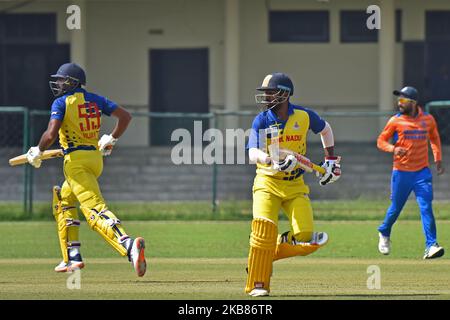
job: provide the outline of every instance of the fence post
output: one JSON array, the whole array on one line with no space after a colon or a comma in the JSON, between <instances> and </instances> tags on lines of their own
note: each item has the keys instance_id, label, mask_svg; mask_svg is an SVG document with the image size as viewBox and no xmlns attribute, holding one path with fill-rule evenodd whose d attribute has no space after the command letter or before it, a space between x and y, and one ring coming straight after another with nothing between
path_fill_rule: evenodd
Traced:
<instances>
[{"instance_id":1,"label":"fence post","mask_svg":"<svg viewBox=\"0 0 450 320\"><path fill-rule=\"evenodd\" d=\"M212 209L213 217L217 219L217 181L218 169L216 161L214 161L213 164L212 185ZM217 113L214 112L212 115L212 126L213 128L217 128Z\"/></svg>"},{"instance_id":2,"label":"fence post","mask_svg":"<svg viewBox=\"0 0 450 320\"><path fill-rule=\"evenodd\" d=\"M28 202L29 204L28 211L30 218L33 216L33 194L34 190L33 186L34 174L34 169L30 166L32 165L26 165L29 169L28 194ZM35 131L33 117L35 117L36 113L36 112L31 111L30 114L29 132L30 146L35 143L34 142L34 135Z\"/></svg>"},{"instance_id":3,"label":"fence post","mask_svg":"<svg viewBox=\"0 0 450 320\"><path fill-rule=\"evenodd\" d=\"M30 216L29 205L30 205L28 201L29 199L29 183L30 175L29 177L30 172L29 167L28 165L24 165L24 198L23 202L24 210L24 214L27 218L28 217ZM30 144L29 135L30 113L28 109L29 108L24 108L23 115L23 153L27 152Z\"/></svg>"}]
</instances>

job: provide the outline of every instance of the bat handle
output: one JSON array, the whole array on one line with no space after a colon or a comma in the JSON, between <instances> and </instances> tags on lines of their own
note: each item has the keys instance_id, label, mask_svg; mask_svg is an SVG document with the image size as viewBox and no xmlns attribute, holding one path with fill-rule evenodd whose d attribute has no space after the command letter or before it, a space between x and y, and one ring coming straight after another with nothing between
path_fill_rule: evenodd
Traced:
<instances>
[{"instance_id":1,"label":"bat handle","mask_svg":"<svg viewBox=\"0 0 450 320\"><path fill-rule=\"evenodd\" d=\"M325 168L322 167L316 164L312 164L312 169L317 172L323 175L323 173L324 175L326 171Z\"/></svg>"}]
</instances>

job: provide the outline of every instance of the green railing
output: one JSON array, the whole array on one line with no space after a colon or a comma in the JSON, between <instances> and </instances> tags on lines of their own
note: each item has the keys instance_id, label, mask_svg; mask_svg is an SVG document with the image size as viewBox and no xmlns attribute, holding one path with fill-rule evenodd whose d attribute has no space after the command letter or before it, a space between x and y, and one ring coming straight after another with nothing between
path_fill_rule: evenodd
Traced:
<instances>
[{"instance_id":1,"label":"green railing","mask_svg":"<svg viewBox=\"0 0 450 320\"><path fill-rule=\"evenodd\" d=\"M432 109L439 109L446 108L450 108L450 100L444 100L442 101L433 101L426 104L425 107L426 112L431 112Z\"/></svg>"},{"instance_id":2,"label":"green railing","mask_svg":"<svg viewBox=\"0 0 450 320\"><path fill-rule=\"evenodd\" d=\"M254 112L250 111L237 111L233 112L225 111L217 111L206 113L181 113L143 112L137 111L132 113L133 117L159 118L166 118L205 119L210 121L209 123L212 128L217 128L221 125L219 122L227 117L237 117L241 119L247 116L250 121L258 113L256 109ZM28 150L31 145L36 143L38 136L43 132L37 132L36 128L36 124L39 117L40 122L48 121L50 111L36 110L30 110L24 107L0 107L0 112L5 113L23 113L23 144L22 148L24 153ZM31 217L33 210L33 185L34 175L31 166L24 166L23 191L24 189L23 202L24 212L27 217ZM390 116L394 112L378 111L329 111L320 113L324 118L337 117L337 118L380 117ZM211 206L212 213L216 215L218 204L218 183L219 165L214 162L211 168L211 189L212 193Z\"/></svg>"},{"instance_id":3,"label":"green railing","mask_svg":"<svg viewBox=\"0 0 450 320\"><path fill-rule=\"evenodd\" d=\"M0 108L0 114L9 113L18 113L23 115L23 125L22 152L26 153L29 147L30 142L29 138L30 136L29 131L30 117L30 113L28 108L19 106L6 106ZM23 185L23 212L31 216L32 209L31 208L31 204L29 201L31 192L30 188L31 184L29 180L32 172L30 166L24 166Z\"/></svg>"}]
</instances>

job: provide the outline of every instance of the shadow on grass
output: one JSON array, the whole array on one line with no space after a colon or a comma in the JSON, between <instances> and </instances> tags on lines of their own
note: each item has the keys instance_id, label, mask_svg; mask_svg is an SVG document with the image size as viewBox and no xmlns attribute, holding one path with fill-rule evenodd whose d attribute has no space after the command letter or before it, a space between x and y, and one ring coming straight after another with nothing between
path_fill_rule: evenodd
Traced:
<instances>
[{"instance_id":1,"label":"shadow on grass","mask_svg":"<svg viewBox=\"0 0 450 320\"><path fill-rule=\"evenodd\" d=\"M308 294L276 295L272 295L269 297L278 298L293 298L297 297L301 298L302 297L323 298L327 297L331 298L336 297L344 297L353 298L351 297L360 298L370 298L395 297L399 298L400 297L422 297L439 296L442 294L420 294L422 293L414 294L391 294L386 294L312 294Z\"/></svg>"},{"instance_id":2,"label":"shadow on grass","mask_svg":"<svg viewBox=\"0 0 450 320\"><path fill-rule=\"evenodd\" d=\"M151 280L147 281L138 280L134 281L133 282L141 284L168 284L187 283L237 283L242 281L234 280Z\"/></svg>"}]
</instances>

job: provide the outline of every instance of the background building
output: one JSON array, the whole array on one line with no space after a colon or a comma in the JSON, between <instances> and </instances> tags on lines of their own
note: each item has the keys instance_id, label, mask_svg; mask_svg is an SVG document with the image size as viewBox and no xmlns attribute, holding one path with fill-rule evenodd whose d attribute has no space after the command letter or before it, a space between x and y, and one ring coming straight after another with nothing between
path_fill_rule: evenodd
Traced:
<instances>
[{"instance_id":1,"label":"background building","mask_svg":"<svg viewBox=\"0 0 450 320\"><path fill-rule=\"evenodd\" d=\"M206 112L218 109L233 110L254 110L254 89L268 72L281 71L291 75L296 87L293 102L313 107L319 111L363 111L392 110L392 89L406 84L415 85L421 91L423 101L450 99L450 2L443 0L331 0L327 1L305 0L138 0L130 1L96 0L60 1L0 1L0 105L23 105L47 110L52 99L46 84L49 76L61 62L72 60L86 68L89 87L134 110L172 112ZM349 141L373 141L380 125L373 117L356 120L352 119L335 119L337 137ZM158 137L150 138L152 131L148 118L138 118L123 140L129 145L160 144ZM381 10L381 30L367 30L366 21L371 14L365 12L370 5L378 5ZM69 30L66 23L71 14L66 10L72 3L81 7L81 30ZM249 120L228 119L226 127L249 126ZM153 125L159 131L168 125L164 119Z\"/></svg>"},{"instance_id":2,"label":"background building","mask_svg":"<svg viewBox=\"0 0 450 320\"><path fill-rule=\"evenodd\" d=\"M313 196L327 199L346 198L354 199L363 196L386 196L389 192L389 177L390 155L379 152L373 144L389 114L394 112L393 89L412 84L420 90L422 103L434 100L450 100L450 2L446 0L164 0L43 0L29 1L0 1L0 110L6 106L22 106L43 111L32 116L30 145L36 145L38 136L48 123L48 111L53 98L48 87L49 75L55 72L60 64L70 61L78 62L86 69L88 89L105 95L136 113L131 126L122 138L114 156L107 160L103 185L106 196L118 200L143 200L209 199L216 194L219 199L250 198L254 166L223 166L216 172L209 166L175 166L170 160L170 148L156 149L170 143L170 134L176 128L183 127L193 131L193 118L181 117L164 118L148 116L147 112L191 112L203 114L219 111L259 111L254 102L255 89L267 74L277 71L289 74L295 85L293 103L314 108L331 123L338 145L336 151L344 156L344 175L339 185L316 191L317 183L311 181ZM0 147L22 147L27 128L21 117L0 113ZM47 168L35 172L36 199L47 200L52 183L60 183L62 176L60 167L49 163ZM13 172L4 167L0 176L6 182L1 191L3 200L21 198L23 179L19 169ZM203 117L203 128L249 128L254 115L220 116L216 122ZM367 21L374 12L366 12L373 4L380 8L381 30L368 30ZM437 117L443 141L448 143L448 107ZM73 5L80 9L81 29L69 30L68 23L73 22ZM435 197L442 199L448 198L448 183L440 178ZM321 147L311 147L307 154L317 162L322 156ZM2 152L5 166L7 157L19 151ZM110 130L113 121L106 119L105 133ZM319 138L313 135L312 140L318 142Z\"/></svg>"}]
</instances>

